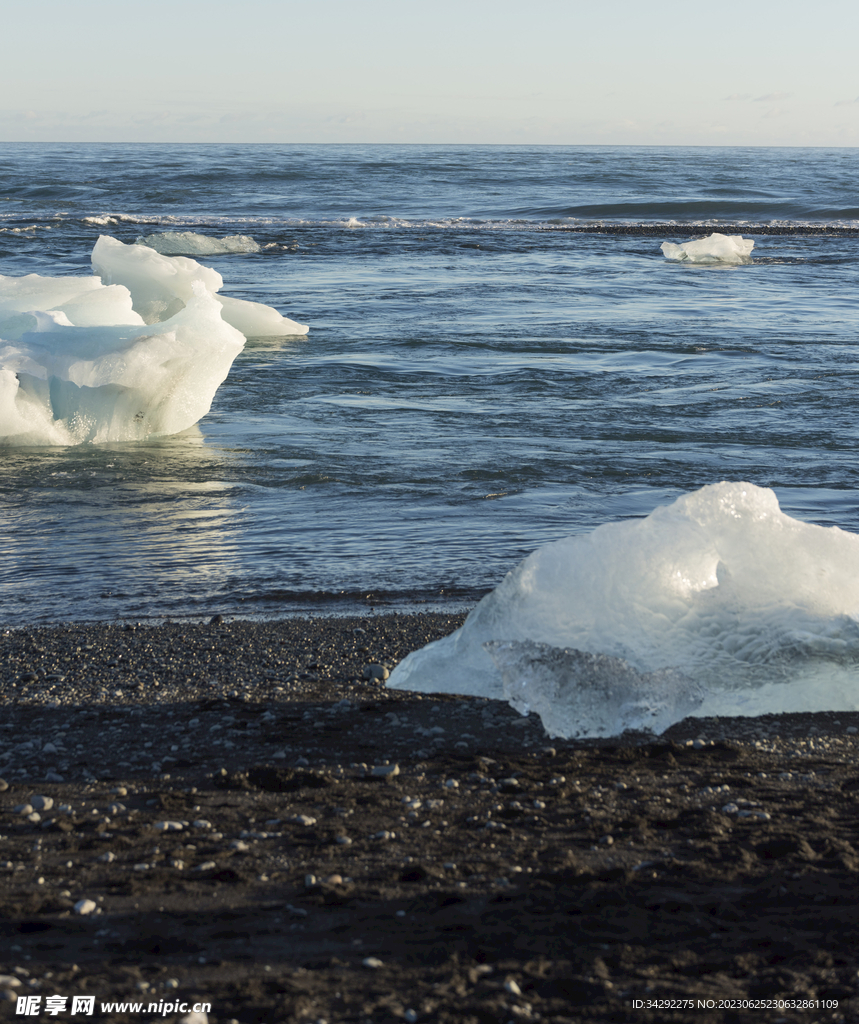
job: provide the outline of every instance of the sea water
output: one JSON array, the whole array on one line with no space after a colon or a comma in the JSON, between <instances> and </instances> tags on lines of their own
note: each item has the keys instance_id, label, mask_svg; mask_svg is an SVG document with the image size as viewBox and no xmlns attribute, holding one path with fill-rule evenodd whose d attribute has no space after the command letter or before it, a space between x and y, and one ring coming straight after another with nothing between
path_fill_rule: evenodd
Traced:
<instances>
[{"instance_id":1,"label":"sea water","mask_svg":"<svg viewBox=\"0 0 859 1024\"><path fill-rule=\"evenodd\" d=\"M133 440L5 447L0 452L0 621L6 624L149 617L466 606L499 584L520 561L540 546L645 515L707 485L728 479L773 489L784 513L801 521L859 533L856 444L859 211L855 197L859 150L547 147L19 145L0 149L0 275L91 276L91 254L100 235L198 261L223 277L222 296L264 304L310 328L305 336L249 337L200 421L183 433ZM661 248L713 234L741 235L755 246L740 263L668 259Z\"/></svg>"}]
</instances>

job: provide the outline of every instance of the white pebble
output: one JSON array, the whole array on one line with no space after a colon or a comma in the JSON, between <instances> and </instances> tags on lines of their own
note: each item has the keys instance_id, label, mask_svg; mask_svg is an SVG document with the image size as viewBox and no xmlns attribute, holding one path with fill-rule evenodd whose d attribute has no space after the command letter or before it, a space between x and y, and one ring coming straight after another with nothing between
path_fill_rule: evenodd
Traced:
<instances>
[{"instance_id":1,"label":"white pebble","mask_svg":"<svg viewBox=\"0 0 859 1024\"><path fill-rule=\"evenodd\" d=\"M192 1011L180 1019L178 1024L208 1024L208 1017L206 1013L198 1011Z\"/></svg>"},{"instance_id":2,"label":"white pebble","mask_svg":"<svg viewBox=\"0 0 859 1024\"><path fill-rule=\"evenodd\" d=\"M97 910L97 906L96 902L90 899L83 899L74 904L74 912L80 915L87 915L91 914Z\"/></svg>"},{"instance_id":3,"label":"white pebble","mask_svg":"<svg viewBox=\"0 0 859 1024\"><path fill-rule=\"evenodd\" d=\"M35 811L46 811L52 809L54 802L51 797L41 795L31 796L30 803Z\"/></svg>"},{"instance_id":4,"label":"white pebble","mask_svg":"<svg viewBox=\"0 0 859 1024\"><path fill-rule=\"evenodd\" d=\"M519 996L522 994L521 989L516 981L512 979L507 979L504 983L504 990L512 995Z\"/></svg>"},{"instance_id":5,"label":"white pebble","mask_svg":"<svg viewBox=\"0 0 859 1024\"><path fill-rule=\"evenodd\" d=\"M165 831L179 831L183 829L183 823L179 821L165 821L156 822L154 827L158 830Z\"/></svg>"},{"instance_id":6,"label":"white pebble","mask_svg":"<svg viewBox=\"0 0 859 1024\"><path fill-rule=\"evenodd\" d=\"M316 824L317 819L308 815L300 814L291 817L288 819L291 823L309 826Z\"/></svg>"},{"instance_id":7,"label":"white pebble","mask_svg":"<svg viewBox=\"0 0 859 1024\"><path fill-rule=\"evenodd\" d=\"M362 963L366 968L377 969L383 966L384 962L378 958L370 956L363 959Z\"/></svg>"}]
</instances>

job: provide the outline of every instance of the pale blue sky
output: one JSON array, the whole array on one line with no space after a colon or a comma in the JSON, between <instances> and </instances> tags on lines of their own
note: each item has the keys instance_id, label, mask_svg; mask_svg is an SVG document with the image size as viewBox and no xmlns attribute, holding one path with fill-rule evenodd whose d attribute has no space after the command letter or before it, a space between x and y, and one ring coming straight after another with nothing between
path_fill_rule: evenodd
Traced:
<instances>
[{"instance_id":1,"label":"pale blue sky","mask_svg":"<svg viewBox=\"0 0 859 1024\"><path fill-rule=\"evenodd\" d=\"M0 141L377 142L613 144L859 145L859 73L854 44L859 34L859 4L837 0L726 0L704 3L693 0L398 0L242 0L143 0L138 4L101 0L44 0L37 4L9 4L4 11L4 50L0 73Z\"/></svg>"}]
</instances>

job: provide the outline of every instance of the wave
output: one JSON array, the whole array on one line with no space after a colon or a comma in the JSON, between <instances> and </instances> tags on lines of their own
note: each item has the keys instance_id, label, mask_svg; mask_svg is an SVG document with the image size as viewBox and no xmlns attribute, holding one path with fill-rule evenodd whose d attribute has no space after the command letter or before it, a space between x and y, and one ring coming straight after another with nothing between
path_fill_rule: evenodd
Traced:
<instances>
[{"instance_id":1,"label":"wave","mask_svg":"<svg viewBox=\"0 0 859 1024\"><path fill-rule=\"evenodd\" d=\"M167 228L177 234L192 233L192 229L240 229L248 234L268 234L310 229L380 232L559 232L639 236L694 234L716 230L724 234L781 235L824 235L847 236L859 234L859 216L822 219L812 217L760 219L720 216L702 218L666 217L657 219L613 217L553 216L529 216L523 213L513 216L492 218L459 216L402 217L390 215L352 215L340 217L286 217L211 215L197 217L187 216L122 213L100 213L81 216L57 214L21 227L0 227L0 231L29 231L64 223L75 223L95 227L135 225ZM197 255L216 255L197 251Z\"/></svg>"}]
</instances>

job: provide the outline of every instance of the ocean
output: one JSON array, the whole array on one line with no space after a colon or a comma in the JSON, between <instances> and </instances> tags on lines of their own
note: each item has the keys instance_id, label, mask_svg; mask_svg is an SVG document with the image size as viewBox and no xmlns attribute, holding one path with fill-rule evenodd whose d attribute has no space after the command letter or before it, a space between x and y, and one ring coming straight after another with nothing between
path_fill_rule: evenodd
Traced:
<instances>
[{"instance_id":1,"label":"ocean","mask_svg":"<svg viewBox=\"0 0 859 1024\"><path fill-rule=\"evenodd\" d=\"M268 304L310 328L307 336L249 340L198 426L181 434L133 442L0 448L0 624L229 615L251 616L468 607L538 546L613 521L642 517L689 491L723 480L741 480L774 489L784 511L801 520L859 532L857 477L859 218L859 150L821 149L293 145L21 145L0 147L0 275L90 275L90 252L101 233L126 242L164 232L251 236L260 249L198 258L224 277L223 294ZM751 260L743 265L696 265L666 260L659 247L716 231L754 239Z\"/></svg>"}]
</instances>

